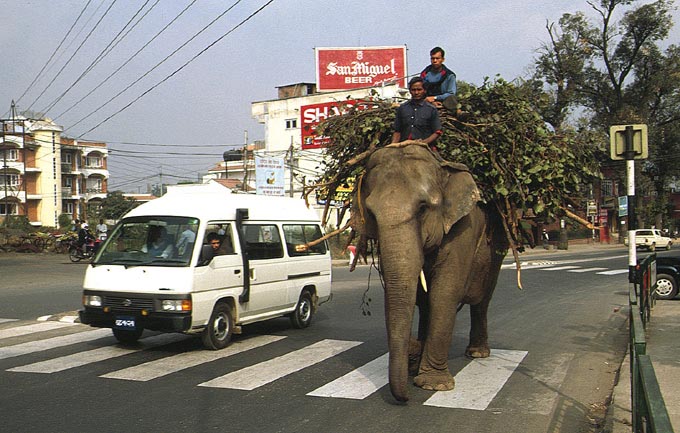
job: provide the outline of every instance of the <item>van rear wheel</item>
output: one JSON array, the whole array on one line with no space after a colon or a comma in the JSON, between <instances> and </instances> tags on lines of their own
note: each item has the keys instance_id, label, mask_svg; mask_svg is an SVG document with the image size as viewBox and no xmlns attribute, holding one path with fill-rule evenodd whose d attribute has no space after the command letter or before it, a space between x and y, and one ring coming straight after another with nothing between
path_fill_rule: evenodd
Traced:
<instances>
[{"instance_id":1,"label":"van rear wheel","mask_svg":"<svg viewBox=\"0 0 680 433\"><path fill-rule=\"evenodd\" d=\"M138 328L134 330L130 330L112 329L114 337L122 344L133 344L137 342L141 336L143 332L143 328Z\"/></svg>"},{"instance_id":2,"label":"van rear wheel","mask_svg":"<svg viewBox=\"0 0 680 433\"><path fill-rule=\"evenodd\" d=\"M231 310L226 303L219 303L215 306L208 323L201 336L204 347L211 350L218 350L222 349L228 345L231 339L234 325Z\"/></svg>"},{"instance_id":3,"label":"van rear wheel","mask_svg":"<svg viewBox=\"0 0 680 433\"><path fill-rule=\"evenodd\" d=\"M308 327L311 323L314 311L314 307L311 295L309 291L305 290L301 294L298 302L293 313L291 313L290 317L293 327L300 329Z\"/></svg>"}]
</instances>

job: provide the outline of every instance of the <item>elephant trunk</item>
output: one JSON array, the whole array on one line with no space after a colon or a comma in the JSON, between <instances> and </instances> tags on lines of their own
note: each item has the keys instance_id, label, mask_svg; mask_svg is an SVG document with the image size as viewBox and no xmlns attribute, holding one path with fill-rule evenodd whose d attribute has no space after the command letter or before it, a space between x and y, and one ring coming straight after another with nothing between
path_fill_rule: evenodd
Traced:
<instances>
[{"instance_id":1,"label":"elephant trunk","mask_svg":"<svg viewBox=\"0 0 680 433\"><path fill-rule=\"evenodd\" d=\"M423 255L418 232L412 228L405 227L401 230L388 230L380 233L381 265L385 286L385 307L389 352L389 381L391 391L396 400L404 402L408 400L407 392L408 372L408 350L416 298L418 280L423 264Z\"/></svg>"}]
</instances>

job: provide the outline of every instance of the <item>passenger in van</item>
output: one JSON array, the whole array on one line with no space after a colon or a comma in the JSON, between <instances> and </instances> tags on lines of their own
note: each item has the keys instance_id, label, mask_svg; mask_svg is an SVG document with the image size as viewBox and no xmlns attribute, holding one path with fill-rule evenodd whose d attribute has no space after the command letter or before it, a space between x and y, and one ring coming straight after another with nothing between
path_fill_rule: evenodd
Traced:
<instances>
[{"instance_id":1,"label":"passenger in van","mask_svg":"<svg viewBox=\"0 0 680 433\"><path fill-rule=\"evenodd\" d=\"M154 226L150 226L147 238L147 243L142 248L142 252L147 253L152 257L157 257L168 258L172 253L173 249L173 245L169 242L166 229L164 227Z\"/></svg>"},{"instance_id":2,"label":"passenger in van","mask_svg":"<svg viewBox=\"0 0 680 433\"><path fill-rule=\"evenodd\" d=\"M213 250L213 256L229 254L233 253L233 248L222 241L221 237L215 232L212 232L207 235L207 239Z\"/></svg>"}]
</instances>

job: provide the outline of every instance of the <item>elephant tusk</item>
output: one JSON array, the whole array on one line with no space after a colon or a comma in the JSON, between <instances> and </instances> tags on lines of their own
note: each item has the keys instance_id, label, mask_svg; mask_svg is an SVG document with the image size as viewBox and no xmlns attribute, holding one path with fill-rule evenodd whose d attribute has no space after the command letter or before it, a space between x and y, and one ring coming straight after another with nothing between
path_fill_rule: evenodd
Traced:
<instances>
[{"instance_id":1,"label":"elephant tusk","mask_svg":"<svg viewBox=\"0 0 680 433\"><path fill-rule=\"evenodd\" d=\"M428 290L426 281L425 276L423 271L421 269L420 274L420 281L423 288L424 292L427 292Z\"/></svg>"}]
</instances>

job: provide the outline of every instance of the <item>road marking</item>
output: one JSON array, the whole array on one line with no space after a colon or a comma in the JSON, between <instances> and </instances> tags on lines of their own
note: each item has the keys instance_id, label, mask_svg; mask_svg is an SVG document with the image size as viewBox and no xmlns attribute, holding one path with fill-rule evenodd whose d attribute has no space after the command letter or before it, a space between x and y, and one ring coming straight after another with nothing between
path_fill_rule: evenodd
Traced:
<instances>
[{"instance_id":1,"label":"road marking","mask_svg":"<svg viewBox=\"0 0 680 433\"><path fill-rule=\"evenodd\" d=\"M586 268L578 269L568 270L568 272L580 273L591 272L606 270L608 269L606 268L599 267L595 267L593 268Z\"/></svg>"},{"instance_id":2,"label":"road marking","mask_svg":"<svg viewBox=\"0 0 680 433\"><path fill-rule=\"evenodd\" d=\"M88 331L56 337L9 346L0 348L0 359L4 359L23 355L55 348L102 338L111 335L111 329L97 329Z\"/></svg>"},{"instance_id":3,"label":"road marking","mask_svg":"<svg viewBox=\"0 0 680 433\"><path fill-rule=\"evenodd\" d=\"M328 359L354 347L362 343L357 341L344 341L327 339L278 357L222 376L200 384L198 386L248 390L252 390L307 367Z\"/></svg>"},{"instance_id":4,"label":"road marking","mask_svg":"<svg viewBox=\"0 0 680 433\"><path fill-rule=\"evenodd\" d=\"M17 319L12 319L4 318L0 318L0 323L10 322L15 321L19 320Z\"/></svg>"},{"instance_id":5,"label":"road marking","mask_svg":"<svg viewBox=\"0 0 680 433\"><path fill-rule=\"evenodd\" d=\"M576 269L580 267L578 266L558 266L560 267L543 268L540 270L547 271L556 271L561 270Z\"/></svg>"},{"instance_id":6,"label":"road marking","mask_svg":"<svg viewBox=\"0 0 680 433\"><path fill-rule=\"evenodd\" d=\"M389 352L380 357L313 391L307 394L310 396L339 398L358 399L364 399L389 383L388 372Z\"/></svg>"},{"instance_id":7,"label":"road marking","mask_svg":"<svg viewBox=\"0 0 680 433\"><path fill-rule=\"evenodd\" d=\"M493 399L502 388L528 352L496 349L491 349L491 355L487 358L475 359L458 373L455 377L456 382L454 390L448 391L438 391L424 403L424 405L451 408L459 408L477 410L485 410Z\"/></svg>"},{"instance_id":8,"label":"road marking","mask_svg":"<svg viewBox=\"0 0 680 433\"><path fill-rule=\"evenodd\" d=\"M67 327L72 325L67 323L55 322L41 322L34 324L28 325L15 327L7 329L0 330L0 339L19 336L51 330L54 329Z\"/></svg>"},{"instance_id":9,"label":"road marking","mask_svg":"<svg viewBox=\"0 0 680 433\"><path fill-rule=\"evenodd\" d=\"M140 340L141 347L132 348L120 346L109 346L78 353L9 369L6 371L17 372L42 373L53 373L118 357L183 340L189 337L181 334L163 334L145 338Z\"/></svg>"},{"instance_id":10,"label":"road marking","mask_svg":"<svg viewBox=\"0 0 680 433\"><path fill-rule=\"evenodd\" d=\"M597 274L604 275L616 275L626 273L630 272L629 271L628 269L620 269L618 270L612 270L600 272L597 272Z\"/></svg>"},{"instance_id":11,"label":"road marking","mask_svg":"<svg viewBox=\"0 0 680 433\"><path fill-rule=\"evenodd\" d=\"M157 378L205 363L224 358L272 343L287 337L282 336L264 335L251 338L241 341L236 341L226 348L218 351L204 350L186 352L169 357L156 360L135 366L105 374L99 377L114 379L137 381L148 381Z\"/></svg>"}]
</instances>

